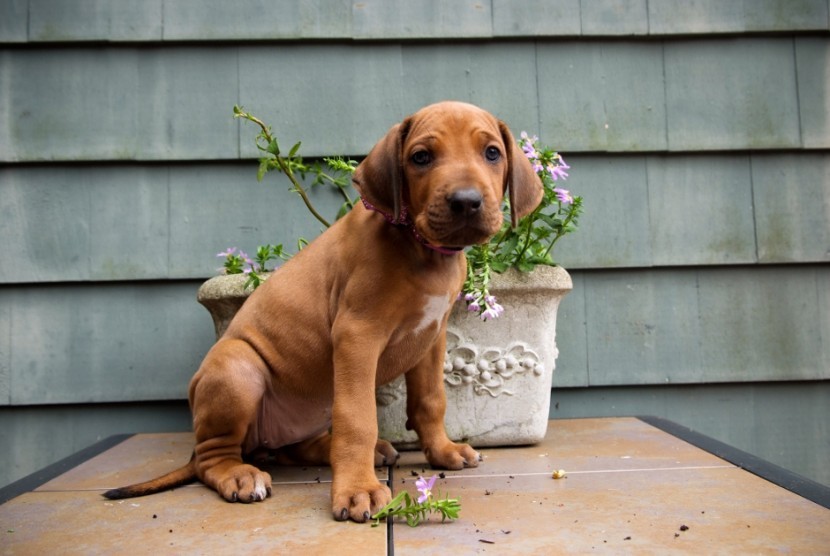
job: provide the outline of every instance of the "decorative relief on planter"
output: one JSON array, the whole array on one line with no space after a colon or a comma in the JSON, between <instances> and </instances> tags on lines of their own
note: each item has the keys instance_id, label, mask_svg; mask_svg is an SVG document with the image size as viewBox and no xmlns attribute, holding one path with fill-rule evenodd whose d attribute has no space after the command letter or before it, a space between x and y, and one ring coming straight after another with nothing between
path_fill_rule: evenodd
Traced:
<instances>
[{"instance_id":1,"label":"decorative relief on planter","mask_svg":"<svg viewBox=\"0 0 830 556\"><path fill-rule=\"evenodd\" d=\"M445 380L450 386L471 386L474 392L479 395L486 394L494 398L503 395L511 396L515 393L506 387L506 383L517 374L528 374L539 378L544 372L544 363L536 352L525 343L520 341L513 342L503 349L492 347L481 349L471 342L465 340L458 331L447 330L447 354L444 366Z\"/></svg>"},{"instance_id":2,"label":"decorative relief on planter","mask_svg":"<svg viewBox=\"0 0 830 556\"><path fill-rule=\"evenodd\" d=\"M463 337L461 332L450 328L447 331L447 352L444 365L444 379L447 384L454 387L470 387L475 394L496 398L502 395L513 396L515 392L507 388L510 380L519 374L541 378L544 374L544 363L538 353L522 341L513 342L505 348L490 347L482 349ZM378 405L387 406L405 397L405 381L396 381L378 389L376 398Z\"/></svg>"}]
</instances>

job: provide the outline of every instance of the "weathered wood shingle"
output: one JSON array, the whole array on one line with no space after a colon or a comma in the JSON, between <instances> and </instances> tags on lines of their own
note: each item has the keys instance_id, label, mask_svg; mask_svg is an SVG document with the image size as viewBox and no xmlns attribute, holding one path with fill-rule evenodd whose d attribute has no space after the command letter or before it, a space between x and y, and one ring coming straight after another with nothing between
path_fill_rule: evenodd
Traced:
<instances>
[{"instance_id":1,"label":"weathered wood shingle","mask_svg":"<svg viewBox=\"0 0 830 556\"><path fill-rule=\"evenodd\" d=\"M586 0L320 1L8 0L0 3L0 345L0 445L13 445L0 463L0 485L81 446L119 422L146 428L151 421L134 404L145 404L165 426L181 426L186 384L213 339L210 318L194 299L197 286L221 264L214 254L231 246L251 252L260 243L283 243L292 251L296 237L314 238L321 227L306 215L283 178L256 183L256 126L232 118L232 106L241 104L273 125L284 150L301 139L303 156L362 155L396 122L424 105L447 98L473 102L561 150L573 167L565 187L586 199L580 232L563 240L555 258L573 271L575 290L563 301L559 324L554 415L656 412L776 459L828 482L826 432L830 359L830 14L827 0ZM773 393L804 396L805 402L767 411ZM317 190L315 199L326 214L335 214L340 200ZM27 438L56 439L64 452L49 450Z\"/></svg>"}]
</instances>

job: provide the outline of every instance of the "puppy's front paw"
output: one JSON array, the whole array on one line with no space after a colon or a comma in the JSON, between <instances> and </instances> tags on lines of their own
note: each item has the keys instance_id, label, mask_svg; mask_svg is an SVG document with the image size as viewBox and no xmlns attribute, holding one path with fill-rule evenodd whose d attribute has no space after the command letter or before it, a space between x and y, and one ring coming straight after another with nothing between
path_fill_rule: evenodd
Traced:
<instances>
[{"instance_id":1,"label":"puppy's front paw","mask_svg":"<svg viewBox=\"0 0 830 556\"><path fill-rule=\"evenodd\" d=\"M448 442L439 447L430 447L425 449L425 454L428 461L432 467L441 469L458 470L462 469L466 467L472 468L477 467L479 463L482 459L480 454L467 444L459 444Z\"/></svg>"},{"instance_id":2,"label":"puppy's front paw","mask_svg":"<svg viewBox=\"0 0 830 556\"><path fill-rule=\"evenodd\" d=\"M361 484L351 484L347 481L343 481L344 485L340 486L338 481L332 486L332 510L334 519L338 521L344 521L348 519L361 523L368 521L372 516L391 501L391 491L386 485L382 485L376 478Z\"/></svg>"},{"instance_id":3,"label":"puppy's front paw","mask_svg":"<svg viewBox=\"0 0 830 556\"><path fill-rule=\"evenodd\" d=\"M215 479L215 489L224 499L230 502L241 502L246 503L265 500L272 492L271 476L255 467L247 464L241 464L231 467Z\"/></svg>"}]
</instances>

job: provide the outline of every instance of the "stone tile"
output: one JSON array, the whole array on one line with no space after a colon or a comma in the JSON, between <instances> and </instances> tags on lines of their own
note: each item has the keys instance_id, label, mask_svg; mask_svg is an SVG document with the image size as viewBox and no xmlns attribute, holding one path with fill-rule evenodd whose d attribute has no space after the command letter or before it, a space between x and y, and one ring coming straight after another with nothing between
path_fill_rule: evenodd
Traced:
<instances>
[{"instance_id":1,"label":"stone tile","mask_svg":"<svg viewBox=\"0 0 830 556\"><path fill-rule=\"evenodd\" d=\"M554 470L564 469L569 473L589 473L615 472L648 469L674 469L690 467L732 467L727 462L644 423L636 418L618 418L614 419L590 419L550 420L545 440L534 446L502 448L484 448L480 450L484 460L477 468L454 471L444 471L446 489L451 489L456 480L476 478L543 475L549 478ZM431 476L440 472L430 469L423 454L416 451L404 452L394 471L394 485L413 483L417 475Z\"/></svg>"},{"instance_id":2,"label":"stone tile","mask_svg":"<svg viewBox=\"0 0 830 556\"><path fill-rule=\"evenodd\" d=\"M162 474L186 463L192 453L194 439L192 433L160 433L134 435L121 443L40 486L37 491L104 490L145 480Z\"/></svg>"},{"instance_id":3,"label":"stone tile","mask_svg":"<svg viewBox=\"0 0 830 556\"><path fill-rule=\"evenodd\" d=\"M462 506L458 521L442 524L435 515L415 529L397 521L391 528L395 554L496 552L546 555L561 549L573 554L599 550L608 553L633 552L756 553L774 549L794 553L821 553L830 541L826 524L827 510L633 418L563 420L551 422L547 438L537 446L486 450L487 460L478 469L449 474L436 483L435 495L460 498ZM155 468L188 454L191 434L138 435L48 484L0 506L0 526L5 554L56 553L215 553L218 547L241 546L264 553L343 554L386 554L387 528L336 522L330 516L329 485L312 482L277 482L269 500L249 505L225 503L210 490L199 484L148 497L113 502L100 498L96 474L109 481L114 477L101 467L123 463L126 471L117 478ZM394 472L393 490L416 493L412 472L425 473L423 455L408 452ZM566 477L554 481L550 472L558 468L566 469Z\"/></svg>"},{"instance_id":4,"label":"stone tile","mask_svg":"<svg viewBox=\"0 0 830 556\"><path fill-rule=\"evenodd\" d=\"M329 484L275 484L272 497L264 502L251 504L228 504L204 486L188 487L143 498L119 501L106 501L96 492L31 492L0 506L0 524L2 528L3 554L112 554L116 553L149 554L169 553L192 554L208 554L226 551L235 552L239 546L256 553L329 554L333 551L341 555L386 555L386 528L359 524L336 522L331 518Z\"/></svg>"},{"instance_id":5,"label":"stone tile","mask_svg":"<svg viewBox=\"0 0 830 556\"><path fill-rule=\"evenodd\" d=\"M438 516L414 529L396 522L393 533L396 554L414 554L440 550L449 553L493 552L498 553L548 554L563 546L569 553L673 550L734 553L763 551L772 545L796 552L820 551L830 536L820 519L828 511L638 420L625 418L552 421L546 441L534 447L484 450L485 460L479 469L445 473L446 478L437 480L434 491L440 497L460 498L462 507L459 521L442 525ZM393 488L417 494L411 470L421 474L424 460L409 452L395 473ZM551 471L560 468L567 470L565 479L552 480Z\"/></svg>"},{"instance_id":6,"label":"stone tile","mask_svg":"<svg viewBox=\"0 0 830 556\"><path fill-rule=\"evenodd\" d=\"M194 438L192 433L138 434L118 445L39 487L37 491L105 490L150 479L163 474L187 463L194 447ZM327 466L282 466L267 464L259 466L271 473L273 484L323 484L331 482L331 468ZM379 480L386 480L388 476L385 468L376 470ZM199 485L184 487L195 488Z\"/></svg>"},{"instance_id":7,"label":"stone tile","mask_svg":"<svg viewBox=\"0 0 830 556\"><path fill-rule=\"evenodd\" d=\"M830 541L826 525L827 510L736 468L689 468L674 470L650 470L585 474L571 473L565 479L554 480L548 475L468 478L437 484L440 493L461 499L460 517L455 523L441 524L437 517L415 529L399 523L393 528L395 553L404 555L437 552L463 554L484 551L502 554L550 554L559 550L569 553L582 554L599 550L605 553L647 553L673 551L696 553L761 553L773 547L795 553L821 553ZM404 486L415 495L414 482Z\"/></svg>"}]
</instances>

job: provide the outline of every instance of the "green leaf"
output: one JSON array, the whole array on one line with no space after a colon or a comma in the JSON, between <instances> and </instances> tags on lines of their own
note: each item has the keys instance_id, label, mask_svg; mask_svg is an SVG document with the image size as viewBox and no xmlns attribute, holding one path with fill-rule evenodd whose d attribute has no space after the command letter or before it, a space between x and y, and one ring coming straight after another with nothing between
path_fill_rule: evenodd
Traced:
<instances>
[{"instance_id":1,"label":"green leaf","mask_svg":"<svg viewBox=\"0 0 830 556\"><path fill-rule=\"evenodd\" d=\"M293 158L296 154L301 146L301 142L297 142L291 149L288 156L289 158Z\"/></svg>"},{"instance_id":2,"label":"green leaf","mask_svg":"<svg viewBox=\"0 0 830 556\"><path fill-rule=\"evenodd\" d=\"M348 203L343 203L338 211L337 215L336 216L336 220L338 220L344 216L350 211L350 207Z\"/></svg>"},{"instance_id":3,"label":"green leaf","mask_svg":"<svg viewBox=\"0 0 830 556\"><path fill-rule=\"evenodd\" d=\"M266 159L261 159L257 173L257 181L261 182L266 174L269 170L269 161Z\"/></svg>"},{"instance_id":4,"label":"green leaf","mask_svg":"<svg viewBox=\"0 0 830 556\"><path fill-rule=\"evenodd\" d=\"M519 235L514 234L506 240L503 244L502 251L505 253L512 253L517 248L519 240Z\"/></svg>"},{"instance_id":5,"label":"green leaf","mask_svg":"<svg viewBox=\"0 0 830 556\"><path fill-rule=\"evenodd\" d=\"M490 263L492 270L498 273L502 273L507 270L509 266L506 262L502 261L492 260Z\"/></svg>"},{"instance_id":6,"label":"green leaf","mask_svg":"<svg viewBox=\"0 0 830 556\"><path fill-rule=\"evenodd\" d=\"M522 272L530 272L534 269L536 265L528 261L524 260L518 262L517 268Z\"/></svg>"},{"instance_id":7,"label":"green leaf","mask_svg":"<svg viewBox=\"0 0 830 556\"><path fill-rule=\"evenodd\" d=\"M276 138L275 138L270 141L270 142L267 147L267 151L272 154L276 156L279 156L280 152L279 146Z\"/></svg>"}]
</instances>

